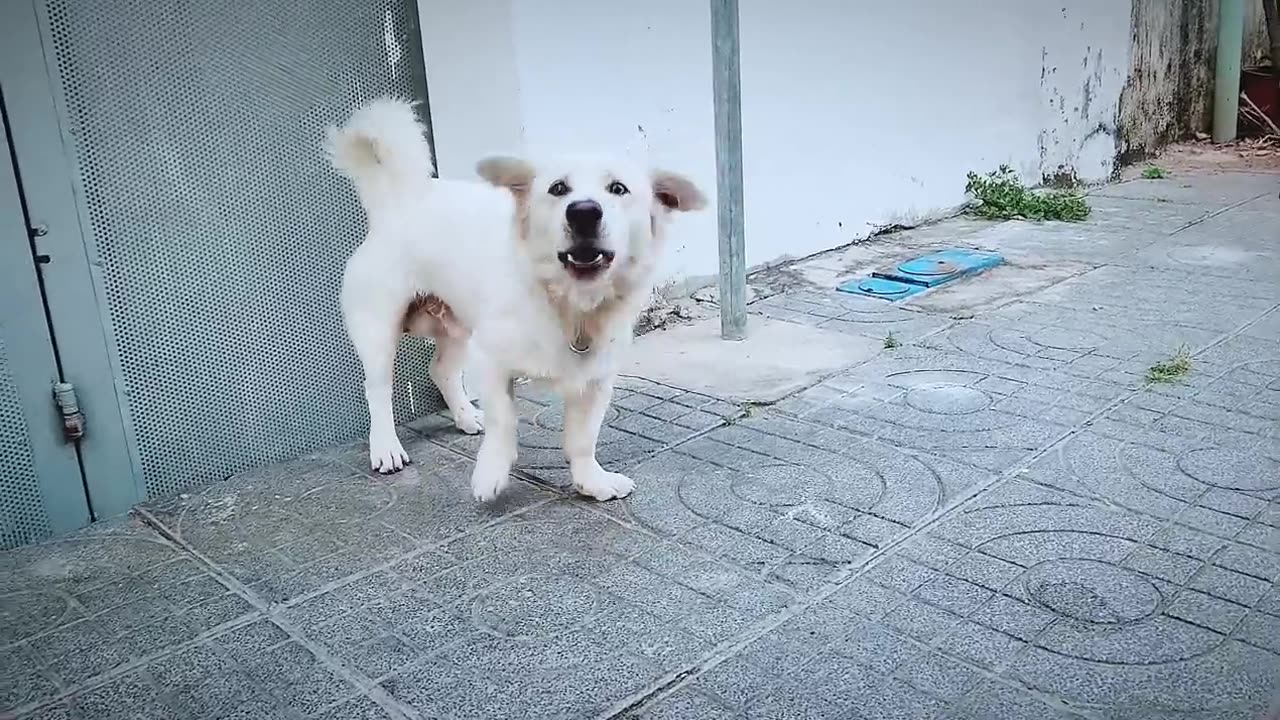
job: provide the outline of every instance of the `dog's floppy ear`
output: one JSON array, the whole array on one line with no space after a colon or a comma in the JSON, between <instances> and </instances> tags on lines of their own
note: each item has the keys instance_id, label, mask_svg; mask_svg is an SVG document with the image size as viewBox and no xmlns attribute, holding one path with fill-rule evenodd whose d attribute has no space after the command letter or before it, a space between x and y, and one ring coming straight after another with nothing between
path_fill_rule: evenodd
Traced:
<instances>
[{"instance_id":1,"label":"dog's floppy ear","mask_svg":"<svg viewBox=\"0 0 1280 720\"><path fill-rule=\"evenodd\" d=\"M476 167L477 172L482 179L496 186L507 188L518 195L527 192L535 174L533 166L528 162L519 158L507 156L493 156L481 160Z\"/></svg>"},{"instance_id":2,"label":"dog's floppy ear","mask_svg":"<svg viewBox=\"0 0 1280 720\"><path fill-rule=\"evenodd\" d=\"M677 173L664 170L656 169L651 172L651 180L655 196L659 203L670 211L697 211L706 207L707 201L701 190L689 179Z\"/></svg>"}]
</instances>

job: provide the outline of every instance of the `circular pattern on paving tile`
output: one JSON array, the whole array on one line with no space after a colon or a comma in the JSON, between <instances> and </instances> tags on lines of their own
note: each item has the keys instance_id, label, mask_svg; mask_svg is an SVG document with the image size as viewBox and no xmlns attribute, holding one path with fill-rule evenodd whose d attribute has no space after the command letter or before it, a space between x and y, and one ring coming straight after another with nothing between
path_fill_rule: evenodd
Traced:
<instances>
[{"instance_id":1,"label":"circular pattern on paving tile","mask_svg":"<svg viewBox=\"0 0 1280 720\"><path fill-rule=\"evenodd\" d=\"M1116 666L1160 665L1190 660L1214 652L1228 640L1225 634L1187 622L1167 612L1166 598L1173 586L1119 563L1140 547L1159 522L1139 519L1123 511L1087 506L1020 502L1015 505L998 505L968 512L946 527L946 535L963 538L976 551L1024 568L1001 592L1059 618L1040 631L1032 642L1038 649L1064 657Z\"/></svg>"},{"instance_id":2,"label":"circular pattern on paving tile","mask_svg":"<svg viewBox=\"0 0 1280 720\"><path fill-rule=\"evenodd\" d=\"M1096 560L1066 558L1049 560L1032 567L1022 577L1023 586L1029 596L1044 607L1062 616L1079 621L1105 625L1132 622L1152 616L1158 609L1162 595L1151 582L1136 572Z\"/></svg>"},{"instance_id":3,"label":"circular pattern on paving tile","mask_svg":"<svg viewBox=\"0 0 1280 720\"><path fill-rule=\"evenodd\" d=\"M128 521L108 520L100 531L95 527L82 530L73 536L20 547L0 553L0 647L61 628L83 617L86 610L71 599L89 593L96 597L87 609L92 612L114 603L138 599L145 591L145 581L136 581L137 576L183 556L173 545L141 532L131 536L127 528L115 529ZM122 587L118 601L116 587Z\"/></svg>"},{"instance_id":4,"label":"circular pattern on paving tile","mask_svg":"<svg viewBox=\"0 0 1280 720\"><path fill-rule=\"evenodd\" d=\"M475 600L472 610L473 622L484 631L501 637L522 640L552 637L582 627L591 621L598 612L600 605L596 590L582 581L564 575L529 575L486 589Z\"/></svg>"},{"instance_id":5,"label":"circular pattern on paving tile","mask_svg":"<svg viewBox=\"0 0 1280 720\"><path fill-rule=\"evenodd\" d=\"M995 399L974 385L992 376L981 372L932 368L893 373L886 376L886 384L904 391L903 402L911 411L899 413L887 421L894 424L924 430L945 430L949 433L972 433L993 431L1025 423L1024 419L998 412L985 412L992 408Z\"/></svg>"},{"instance_id":6,"label":"circular pattern on paving tile","mask_svg":"<svg viewBox=\"0 0 1280 720\"><path fill-rule=\"evenodd\" d=\"M937 527L942 536L982 554L968 557L956 564L969 579L1013 572L1006 562L1024 569L999 591L1008 598L974 613L969 621L1014 635L1032 647L1025 648L1004 637L982 633L984 648L976 655L983 664L1004 663L1001 674L1058 697L1101 708L1128 705L1140 696L1172 718L1184 711L1233 706L1235 696L1246 694L1267 697L1269 676L1249 668L1265 655L1248 650L1229 637L1232 616L1221 617L1215 604L1195 603L1197 596L1143 571L1144 567L1163 575L1160 551L1144 544L1163 523L1111 507L1082 503L1063 495L1013 489L1004 493L997 487L986 502L996 504L962 513ZM995 654L986 649L986 637L994 638ZM971 652L957 644L963 655Z\"/></svg>"},{"instance_id":7,"label":"circular pattern on paving tile","mask_svg":"<svg viewBox=\"0 0 1280 720\"><path fill-rule=\"evenodd\" d=\"M970 386L989 377L986 373L964 370L932 369L920 369L890 373L885 376L885 381L893 387L909 389L920 387L926 387L945 384Z\"/></svg>"},{"instance_id":8,"label":"circular pattern on paving tile","mask_svg":"<svg viewBox=\"0 0 1280 720\"><path fill-rule=\"evenodd\" d=\"M61 625L72 612L72 605L69 597L59 593L43 590L31 590L0 594L0 646L15 643Z\"/></svg>"},{"instance_id":9,"label":"circular pattern on paving tile","mask_svg":"<svg viewBox=\"0 0 1280 720\"><path fill-rule=\"evenodd\" d=\"M1207 486L1183 472L1178 466L1176 455L1163 449L1115 438L1079 435L1067 441L1060 453L1062 478L1046 476L1048 483L1068 488L1077 484L1084 492L1105 498L1122 507L1171 519L1184 508L1205 493Z\"/></svg>"},{"instance_id":10,"label":"circular pattern on paving tile","mask_svg":"<svg viewBox=\"0 0 1280 720\"><path fill-rule=\"evenodd\" d=\"M845 314L836 319L859 323L898 323L904 320L901 309L878 300L868 299L869 303L874 302L875 306L869 305L848 308Z\"/></svg>"},{"instance_id":11,"label":"circular pattern on paving tile","mask_svg":"<svg viewBox=\"0 0 1280 720\"><path fill-rule=\"evenodd\" d=\"M1094 333L1082 330L1057 327L1046 327L1026 335L1028 341L1044 348L1073 351L1085 351L1092 350L1102 345L1106 341L1102 337Z\"/></svg>"},{"instance_id":12,"label":"circular pattern on paving tile","mask_svg":"<svg viewBox=\"0 0 1280 720\"><path fill-rule=\"evenodd\" d=\"M135 536L108 531L97 534L92 527L73 536L20 547L0 553L0 592L22 592L56 583L72 594L103 585L109 582L182 556L181 552L167 541L140 534Z\"/></svg>"},{"instance_id":13,"label":"circular pattern on paving tile","mask_svg":"<svg viewBox=\"0 0 1280 720\"><path fill-rule=\"evenodd\" d=\"M883 419L893 424L920 430L946 430L948 437L959 437L964 433L985 433L1028 424L1026 419L993 410L998 397L974 386L993 375L965 370L952 370L933 368L888 374L884 379L890 387L902 389L901 402L911 411L901 411Z\"/></svg>"},{"instance_id":14,"label":"circular pattern on paving tile","mask_svg":"<svg viewBox=\"0 0 1280 720\"><path fill-rule=\"evenodd\" d=\"M531 422L533 426L556 433L562 432L564 427L564 407L560 404L545 408L536 413ZM611 405L607 410L602 424L608 424L618 420L619 412L617 408Z\"/></svg>"},{"instance_id":15,"label":"circular pattern on paving tile","mask_svg":"<svg viewBox=\"0 0 1280 720\"><path fill-rule=\"evenodd\" d=\"M949 383L934 383L914 387L905 394L905 402L914 409L933 414L950 415L959 415L977 412L989 408L993 401L987 394L980 390L968 386Z\"/></svg>"},{"instance_id":16,"label":"circular pattern on paving tile","mask_svg":"<svg viewBox=\"0 0 1280 720\"><path fill-rule=\"evenodd\" d=\"M518 440L520 448L551 454L550 457L521 458L520 466L525 467L561 466L562 438L564 419L564 404L558 403L538 411L529 423L530 427L521 431ZM627 434L617 431L609 425L620 417L620 411L612 405L607 409L596 445L597 449L615 445L628 438ZM623 455L643 454L643 451L633 453L624 451Z\"/></svg>"},{"instance_id":17,"label":"circular pattern on paving tile","mask_svg":"<svg viewBox=\"0 0 1280 720\"><path fill-rule=\"evenodd\" d=\"M320 518L335 524L358 524L393 507L397 501L397 496L390 483L371 483L357 480L329 483L298 495L296 499L285 504L285 509L296 516L313 521ZM266 498L243 497L239 502L266 504Z\"/></svg>"},{"instance_id":18,"label":"circular pattern on paving tile","mask_svg":"<svg viewBox=\"0 0 1280 720\"><path fill-rule=\"evenodd\" d=\"M1086 354L1118 341L1105 326L1091 327L1062 326L1061 320L1046 312L1035 311L1024 317L1001 318L997 327L976 323L961 324L934 338L929 343L948 352L956 352L975 359L1047 368L1062 364L1060 369L1070 370L1070 364L1065 362L1075 356Z\"/></svg>"},{"instance_id":19,"label":"circular pattern on paving tile","mask_svg":"<svg viewBox=\"0 0 1280 720\"><path fill-rule=\"evenodd\" d=\"M837 483L828 475L812 468L786 464L774 464L739 473L731 483L730 488L734 495L749 503L770 507L790 507L822 499L830 499L837 490Z\"/></svg>"},{"instance_id":20,"label":"circular pattern on paving tile","mask_svg":"<svg viewBox=\"0 0 1280 720\"><path fill-rule=\"evenodd\" d=\"M1280 463L1256 454L1243 451L1214 448L1204 448L1186 452L1177 458L1178 468L1188 476L1203 484L1219 488L1248 491L1267 491L1280 489Z\"/></svg>"},{"instance_id":21,"label":"circular pattern on paving tile","mask_svg":"<svg viewBox=\"0 0 1280 720\"><path fill-rule=\"evenodd\" d=\"M714 553L729 555L739 562L772 565L791 556L819 569L818 574L829 572L830 567L858 560L866 554L868 545L854 536L878 537L885 542L937 508L943 495L939 477L931 467L887 444L849 437L839 454L814 448L800 450L790 441L781 441L762 433L757 444L738 438L744 446L763 453L772 442L779 442L779 454L792 455L799 450L812 456L806 467L771 457L735 457L738 468L729 468L691 459L671 476L664 488L656 482L641 482L646 493L637 493L628 505L636 521L668 535L690 531L689 540Z\"/></svg>"}]
</instances>

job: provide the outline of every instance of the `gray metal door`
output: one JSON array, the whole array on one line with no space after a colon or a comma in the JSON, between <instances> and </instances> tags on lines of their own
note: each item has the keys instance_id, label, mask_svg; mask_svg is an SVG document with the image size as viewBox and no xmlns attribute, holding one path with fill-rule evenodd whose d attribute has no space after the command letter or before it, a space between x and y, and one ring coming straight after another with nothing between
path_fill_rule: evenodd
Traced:
<instances>
[{"instance_id":1,"label":"gray metal door","mask_svg":"<svg viewBox=\"0 0 1280 720\"><path fill-rule=\"evenodd\" d=\"M64 441L51 387L60 379L28 235L28 228L9 151L7 126L0 111L0 549L9 548L79 527L90 519L75 445Z\"/></svg>"},{"instance_id":2,"label":"gray metal door","mask_svg":"<svg viewBox=\"0 0 1280 720\"><path fill-rule=\"evenodd\" d=\"M78 347L62 353L65 374L75 375L89 420L84 453L86 482L96 515L118 513L139 499L167 494L258 465L358 437L367 429L358 363L341 327L337 298L343 262L363 237L363 216L348 185L329 170L320 152L322 129L368 98L390 94L426 100L416 5L412 0L282 0L266 3L190 0L121 3L116 0L11 0L0 14L8 46L0 51L22 95L21 117L14 122L18 163L32 206L49 219L47 289L54 336ZM401 420L435 410L441 403L426 374L430 345L407 340L398 365L397 409ZM27 187L27 165L41 169L39 187Z\"/></svg>"}]
</instances>

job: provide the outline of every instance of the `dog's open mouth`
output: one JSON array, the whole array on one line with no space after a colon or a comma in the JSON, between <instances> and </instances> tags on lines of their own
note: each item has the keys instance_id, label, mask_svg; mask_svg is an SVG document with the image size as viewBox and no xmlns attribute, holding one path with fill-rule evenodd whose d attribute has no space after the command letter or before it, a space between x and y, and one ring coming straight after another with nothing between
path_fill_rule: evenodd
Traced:
<instances>
[{"instance_id":1,"label":"dog's open mouth","mask_svg":"<svg viewBox=\"0 0 1280 720\"><path fill-rule=\"evenodd\" d=\"M575 248L570 250L558 252L558 259L570 274L579 279L589 279L598 275L610 266L614 258L614 252L597 248Z\"/></svg>"}]
</instances>

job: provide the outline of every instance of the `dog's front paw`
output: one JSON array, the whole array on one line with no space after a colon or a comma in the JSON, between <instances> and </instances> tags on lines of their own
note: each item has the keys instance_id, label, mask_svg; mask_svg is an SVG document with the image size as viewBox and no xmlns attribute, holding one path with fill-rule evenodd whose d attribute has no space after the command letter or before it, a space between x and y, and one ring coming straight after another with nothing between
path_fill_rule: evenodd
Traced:
<instances>
[{"instance_id":1,"label":"dog's front paw","mask_svg":"<svg viewBox=\"0 0 1280 720\"><path fill-rule=\"evenodd\" d=\"M474 435L482 432L484 415L482 411L473 407L469 407L454 417L454 425L462 432L469 435Z\"/></svg>"},{"instance_id":2,"label":"dog's front paw","mask_svg":"<svg viewBox=\"0 0 1280 720\"><path fill-rule=\"evenodd\" d=\"M634 490L635 485L633 480L623 474L606 471L596 463L593 467L573 474L572 483L575 490L582 494L600 501L625 498Z\"/></svg>"},{"instance_id":3,"label":"dog's front paw","mask_svg":"<svg viewBox=\"0 0 1280 720\"><path fill-rule=\"evenodd\" d=\"M404 468L409 462L409 456L394 432L388 437L371 435L369 440L370 452L369 456L371 468L375 471L384 474L394 473Z\"/></svg>"},{"instance_id":4,"label":"dog's front paw","mask_svg":"<svg viewBox=\"0 0 1280 720\"><path fill-rule=\"evenodd\" d=\"M488 457L482 452L478 458L472 474L471 483L473 494L476 500L483 502L491 502L499 496L509 483L509 465Z\"/></svg>"}]
</instances>

